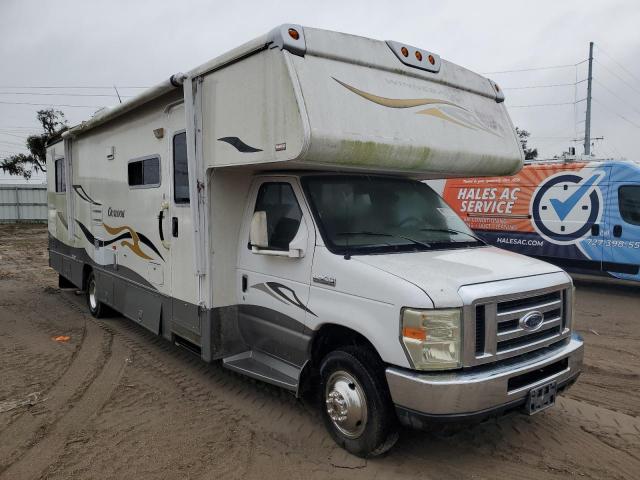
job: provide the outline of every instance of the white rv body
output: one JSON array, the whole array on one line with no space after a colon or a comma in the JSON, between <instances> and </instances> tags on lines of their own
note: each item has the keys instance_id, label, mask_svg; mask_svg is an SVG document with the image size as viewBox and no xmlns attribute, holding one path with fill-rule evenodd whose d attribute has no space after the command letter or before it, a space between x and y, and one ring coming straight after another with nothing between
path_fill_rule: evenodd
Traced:
<instances>
[{"instance_id":1,"label":"white rv body","mask_svg":"<svg viewBox=\"0 0 640 480\"><path fill-rule=\"evenodd\" d=\"M362 255L327 244L318 205L310 200L310 184L338 178L420 179L513 174L522 167L522 154L497 84L426 51L400 44L287 25L156 87L65 132L60 140L48 145L50 262L63 279L83 289L96 287L90 302L109 306L164 337L194 349L207 361L222 359L227 367L298 392L320 363L328 345L339 344L339 338L362 339L384 363L390 394L401 420L415 425L424 416L460 416L525 402L529 389L550 380L562 387L578 377L583 344L571 335L571 281L564 272L547 264L490 247ZM460 311L459 368L446 374L416 368L403 339L402 318L406 309L425 311L451 310ZM516 299L533 299L523 311L560 311L543 329L557 327L557 333L500 352L496 333L500 304ZM256 206L272 193L296 208L295 218L284 218L292 225L285 248L271 248L254 239L268 220ZM563 361L567 366L514 391L508 389L509 378ZM521 363L480 378L474 368L508 358L521 358ZM535 301L543 295L558 295L547 305ZM476 310L483 310L481 342ZM527 332L507 332L511 340Z\"/></svg>"}]
</instances>

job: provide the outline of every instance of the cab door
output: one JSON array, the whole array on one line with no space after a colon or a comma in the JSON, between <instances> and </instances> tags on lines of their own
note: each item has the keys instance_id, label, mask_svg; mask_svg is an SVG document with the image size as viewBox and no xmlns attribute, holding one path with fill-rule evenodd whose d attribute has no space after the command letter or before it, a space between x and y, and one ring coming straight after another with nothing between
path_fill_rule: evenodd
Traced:
<instances>
[{"instance_id":1,"label":"cab door","mask_svg":"<svg viewBox=\"0 0 640 480\"><path fill-rule=\"evenodd\" d=\"M640 280L640 181L616 181L611 183L610 190L610 200L608 204L608 212L609 216L608 225L608 238L606 242L607 260L603 265L603 270L618 278L633 280Z\"/></svg>"},{"instance_id":2,"label":"cab door","mask_svg":"<svg viewBox=\"0 0 640 480\"><path fill-rule=\"evenodd\" d=\"M298 182L294 177L268 177L258 179L252 187L244 218L239 247L237 276L239 312L238 319L240 333L245 343L253 350L263 352L300 367L307 357L308 336L303 335L306 315L315 315L307 308L309 297L311 270L315 240L315 231ZM249 243L251 223L255 212L266 212L268 247L261 250L253 249ZM287 252L294 243L298 257L290 257Z\"/></svg>"}]
</instances>

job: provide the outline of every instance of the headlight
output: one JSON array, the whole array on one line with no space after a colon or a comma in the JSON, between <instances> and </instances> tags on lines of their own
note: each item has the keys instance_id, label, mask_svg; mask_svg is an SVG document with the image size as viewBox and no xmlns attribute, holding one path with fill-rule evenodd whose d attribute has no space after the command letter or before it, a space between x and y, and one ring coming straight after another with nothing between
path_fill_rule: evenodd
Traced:
<instances>
[{"instance_id":1,"label":"headlight","mask_svg":"<svg viewBox=\"0 0 640 480\"><path fill-rule=\"evenodd\" d=\"M439 370L459 368L461 364L461 309L419 310L406 308L402 310L401 325L401 338L415 369L424 370Z\"/></svg>"}]
</instances>

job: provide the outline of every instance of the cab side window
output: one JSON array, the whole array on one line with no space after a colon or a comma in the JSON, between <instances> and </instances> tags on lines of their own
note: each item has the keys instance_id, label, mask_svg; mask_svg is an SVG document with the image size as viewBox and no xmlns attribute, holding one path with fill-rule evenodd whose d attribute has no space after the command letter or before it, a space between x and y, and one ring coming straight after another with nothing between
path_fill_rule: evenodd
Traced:
<instances>
[{"instance_id":1,"label":"cab side window","mask_svg":"<svg viewBox=\"0 0 640 480\"><path fill-rule=\"evenodd\" d=\"M65 166L64 158L60 158L55 160L55 192L58 193L66 192Z\"/></svg>"},{"instance_id":2,"label":"cab side window","mask_svg":"<svg viewBox=\"0 0 640 480\"><path fill-rule=\"evenodd\" d=\"M296 234L301 223L302 213L292 187L289 183L264 183L259 190L254 211L262 211L266 212L267 222L268 240L269 248L276 250L289 250L289 244Z\"/></svg>"},{"instance_id":3,"label":"cab side window","mask_svg":"<svg viewBox=\"0 0 640 480\"><path fill-rule=\"evenodd\" d=\"M618 193L619 201L619 209L622 217L625 222L635 225L640 225L640 185L628 185L619 187Z\"/></svg>"}]
</instances>

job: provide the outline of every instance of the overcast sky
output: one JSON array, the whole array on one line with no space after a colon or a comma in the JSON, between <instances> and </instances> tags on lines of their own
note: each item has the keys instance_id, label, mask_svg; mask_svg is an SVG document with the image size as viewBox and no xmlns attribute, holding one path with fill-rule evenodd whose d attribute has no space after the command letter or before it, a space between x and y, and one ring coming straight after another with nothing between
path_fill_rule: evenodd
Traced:
<instances>
[{"instance_id":1,"label":"overcast sky","mask_svg":"<svg viewBox=\"0 0 640 480\"><path fill-rule=\"evenodd\" d=\"M572 67L587 58L589 41L595 41L592 136L605 137L594 145L596 154L606 157L623 157L639 160L640 130L640 4L639 0L599 1L580 0L546 1L347 1L208 1L60 0L56 1L0 0L0 157L23 150L24 136L38 131L34 112L50 105L112 105L118 102L113 89L79 88L117 85L122 96L132 95L141 90L125 87L152 86L179 71L186 71L282 23L289 22L383 39L393 39L434 51L446 59L482 73L562 65L570 67L488 75L507 90L507 105L515 124L531 132L531 144L537 147L543 157L561 153L573 144L571 139L583 136L585 102L573 103L586 97L586 83L545 88L512 88L575 83L587 77L586 62ZM71 125L89 117L97 108L61 106ZM549 103L569 105L521 107ZM15 102L43 104L18 106ZM27 87L75 87L32 89ZM7 180L0 172L0 181Z\"/></svg>"}]
</instances>

